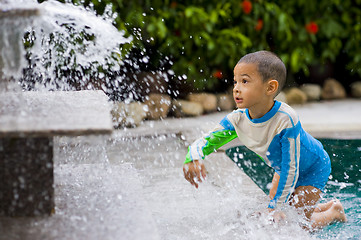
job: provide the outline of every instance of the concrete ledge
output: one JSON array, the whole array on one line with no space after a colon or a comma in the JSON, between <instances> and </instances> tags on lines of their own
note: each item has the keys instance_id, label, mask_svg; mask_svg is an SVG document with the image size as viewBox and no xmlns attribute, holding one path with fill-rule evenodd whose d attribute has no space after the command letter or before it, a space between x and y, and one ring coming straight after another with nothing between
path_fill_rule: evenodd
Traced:
<instances>
[{"instance_id":1,"label":"concrete ledge","mask_svg":"<svg viewBox=\"0 0 361 240\"><path fill-rule=\"evenodd\" d=\"M9 4L5 4L0 11L0 19L11 18L27 18L40 15L40 11L38 8L32 7L22 7L18 5L16 7L18 8L10 8L15 6L12 5L11 7ZM4 8L5 5L5 10Z\"/></svg>"},{"instance_id":2,"label":"concrete ledge","mask_svg":"<svg viewBox=\"0 0 361 240\"><path fill-rule=\"evenodd\" d=\"M79 135L98 134L110 134L113 129L110 112L110 107L107 96L101 91L60 91L56 92L33 92L11 93L0 93L0 137L31 137L67 135L75 136Z\"/></svg>"}]
</instances>

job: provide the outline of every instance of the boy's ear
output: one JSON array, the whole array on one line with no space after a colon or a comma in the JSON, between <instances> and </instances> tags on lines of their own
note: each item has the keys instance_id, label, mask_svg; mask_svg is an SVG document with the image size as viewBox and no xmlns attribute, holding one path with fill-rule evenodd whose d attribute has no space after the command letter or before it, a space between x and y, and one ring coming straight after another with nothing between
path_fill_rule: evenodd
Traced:
<instances>
[{"instance_id":1,"label":"boy's ear","mask_svg":"<svg viewBox=\"0 0 361 240\"><path fill-rule=\"evenodd\" d=\"M279 84L277 80L273 79L272 79L268 81L267 93L270 95L276 94L278 90L279 86Z\"/></svg>"}]
</instances>

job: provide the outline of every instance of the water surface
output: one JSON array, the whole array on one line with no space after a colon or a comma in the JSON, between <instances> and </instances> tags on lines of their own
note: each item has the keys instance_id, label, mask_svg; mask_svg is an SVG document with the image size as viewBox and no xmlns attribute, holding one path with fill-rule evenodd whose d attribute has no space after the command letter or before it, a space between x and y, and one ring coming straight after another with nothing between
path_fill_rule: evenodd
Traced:
<instances>
[{"instance_id":1,"label":"water surface","mask_svg":"<svg viewBox=\"0 0 361 240\"><path fill-rule=\"evenodd\" d=\"M322 197L321 202L326 202L332 199L336 198L340 200L345 208L345 212L348 218L348 223L339 223L333 224L314 234L313 237L323 239L360 239L361 237L361 149L361 140L349 140L327 139L320 139L325 149L330 155L332 167L332 172L325 188L325 192ZM249 150L244 146L240 146L227 149L226 154L267 194L269 193L270 185L274 171L269 167L254 153Z\"/></svg>"}]
</instances>

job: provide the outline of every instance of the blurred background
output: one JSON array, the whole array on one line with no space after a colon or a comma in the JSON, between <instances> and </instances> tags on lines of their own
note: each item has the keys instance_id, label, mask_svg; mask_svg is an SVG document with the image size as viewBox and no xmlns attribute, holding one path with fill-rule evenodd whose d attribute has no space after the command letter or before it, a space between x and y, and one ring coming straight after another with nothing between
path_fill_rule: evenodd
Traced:
<instances>
[{"instance_id":1,"label":"blurred background","mask_svg":"<svg viewBox=\"0 0 361 240\"><path fill-rule=\"evenodd\" d=\"M108 71L107 66L97 66L109 79L117 75L124 75L123 84L126 85L137 80L142 73L161 72L168 75L167 89L173 98L183 97L193 91L222 92L232 85L233 78L232 71L235 64L244 54L259 50L270 50L279 55L288 67L288 81L286 88L307 83L322 85L327 78L334 78L342 84L349 96L351 84L360 79L361 42L361 1L353 0L309 1L305 0L291 1L236 0L224 1L207 0L179 1L136 0L132 1L118 0L69 0L61 1L84 6L99 15L111 19L114 26L132 38L131 42L120 46L119 58L123 67L119 72ZM112 90L106 90L113 99L127 98L124 93L131 91L128 87L112 86ZM84 69L96 83L102 80L98 72L90 69ZM77 74L69 69L57 73L68 79ZM91 36L81 35L74 36L79 44L85 41L91 40ZM27 47L31 47L31 31L24 40ZM135 90L131 97L139 100L143 97ZM39 4L45 0L38 0ZM31 68L27 74L31 75Z\"/></svg>"}]
</instances>

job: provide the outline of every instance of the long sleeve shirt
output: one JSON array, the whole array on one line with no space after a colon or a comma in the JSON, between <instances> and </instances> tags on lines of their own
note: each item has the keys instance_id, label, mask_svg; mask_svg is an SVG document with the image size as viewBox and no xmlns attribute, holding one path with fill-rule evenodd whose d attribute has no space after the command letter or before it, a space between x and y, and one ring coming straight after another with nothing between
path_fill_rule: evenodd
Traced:
<instances>
[{"instance_id":1,"label":"long sleeve shirt","mask_svg":"<svg viewBox=\"0 0 361 240\"><path fill-rule=\"evenodd\" d=\"M185 163L203 159L208 155L227 143L238 137L243 144L249 149L256 153L264 162L275 170L280 176L278 187L275 197L269 203L268 208L274 208L281 203L287 202L290 196L294 190L300 174L306 174L309 169L314 169L316 165L323 164L321 159L325 156L325 152L321 143L306 132L303 129L296 113L292 108L283 102L275 101L274 105L270 111L260 118L252 119L249 114L248 109L240 109L236 110L224 117L216 127L207 135L196 140L188 149Z\"/></svg>"}]
</instances>

